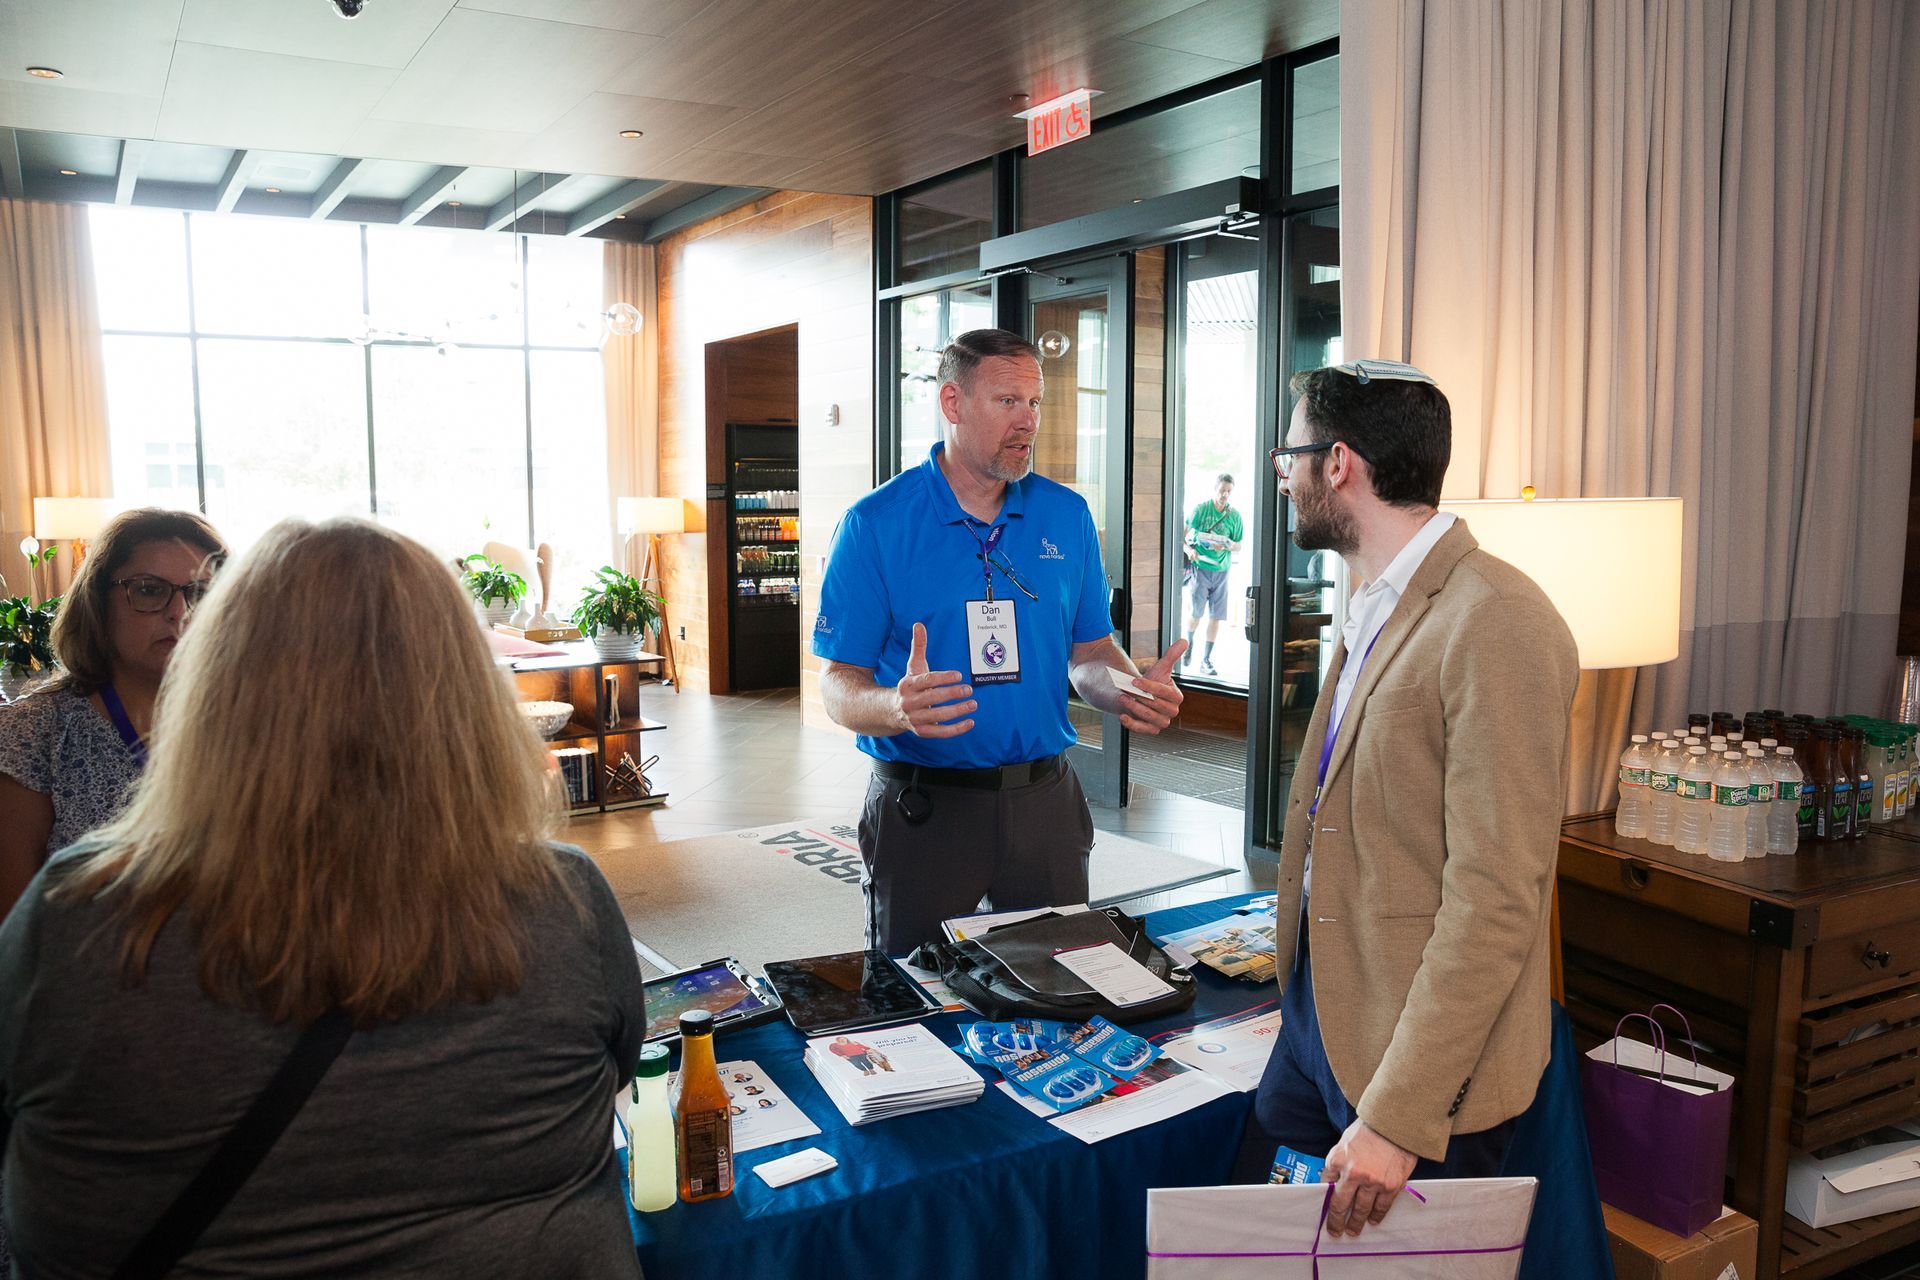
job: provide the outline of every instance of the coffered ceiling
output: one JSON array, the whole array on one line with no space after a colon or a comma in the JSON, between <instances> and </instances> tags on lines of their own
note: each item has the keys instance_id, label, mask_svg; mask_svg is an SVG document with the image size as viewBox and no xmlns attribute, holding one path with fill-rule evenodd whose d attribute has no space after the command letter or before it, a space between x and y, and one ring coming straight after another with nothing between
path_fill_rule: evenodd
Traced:
<instances>
[{"instance_id":1,"label":"coffered ceiling","mask_svg":"<svg viewBox=\"0 0 1920 1280\"><path fill-rule=\"evenodd\" d=\"M535 175L571 179L561 204L569 217L599 201L683 204L730 189L781 187L854 194L878 194L1017 144L1024 136L1009 95L1028 94L1035 103L1082 85L1102 90L1096 114L1111 113L1338 34L1338 0L364 0L364 13L346 22L328 0L6 0L0 10L0 171L12 191L42 184L44 161L126 194L146 183L215 187L230 209L297 192L308 203L335 178L337 199L427 205L415 218L435 220L458 182L491 211ZM61 70L55 81L28 76L29 65Z\"/></svg>"}]
</instances>

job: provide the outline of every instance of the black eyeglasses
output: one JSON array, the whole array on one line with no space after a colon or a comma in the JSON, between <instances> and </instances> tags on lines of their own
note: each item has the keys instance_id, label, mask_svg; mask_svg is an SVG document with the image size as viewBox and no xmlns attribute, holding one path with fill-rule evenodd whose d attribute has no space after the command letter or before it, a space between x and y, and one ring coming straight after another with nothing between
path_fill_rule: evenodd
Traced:
<instances>
[{"instance_id":1,"label":"black eyeglasses","mask_svg":"<svg viewBox=\"0 0 1920 1280\"><path fill-rule=\"evenodd\" d=\"M196 607L211 589L211 582L197 581L184 584L177 584L153 575L140 574L113 581L109 585L123 588L129 605L136 612L149 614L162 612L169 606L174 595L178 592L189 612Z\"/></svg>"},{"instance_id":2,"label":"black eyeglasses","mask_svg":"<svg viewBox=\"0 0 1920 1280\"><path fill-rule=\"evenodd\" d=\"M1285 479L1290 475L1294 459L1302 455L1330 449L1337 442L1329 440L1305 445L1286 447L1277 447L1269 450L1269 458L1277 475Z\"/></svg>"}]
</instances>

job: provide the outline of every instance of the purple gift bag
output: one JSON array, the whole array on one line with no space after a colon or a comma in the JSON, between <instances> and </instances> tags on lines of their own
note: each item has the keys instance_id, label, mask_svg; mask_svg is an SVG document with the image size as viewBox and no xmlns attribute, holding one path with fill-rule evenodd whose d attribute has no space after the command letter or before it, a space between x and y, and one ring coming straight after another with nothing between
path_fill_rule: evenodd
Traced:
<instances>
[{"instance_id":1,"label":"purple gift bag","mask_svg":"<svg viewBox=\"0 0 1920 1280\"><path fill-rule=\"evenodd\" d=\"M1731 1114L1731 1076L1700 1066L1696 1047L1691 1068L1679 1060L1668 1063L1664 1032L1652 1014L1665 1008L1681 1019L1691 1048L1693 1036L1683 1013L1663 1003L1644 1013L1621 1018L1613 1040L1593 1050L1581 1062L1583 1100L1597 1185L1602 1201L1683 1238L1694 1234L1722 1214ZM1647 1021L1653 1030L1653 1047L1619 1036L1623 1024L1635 1018Z\"/></svg>"}]
</instances>

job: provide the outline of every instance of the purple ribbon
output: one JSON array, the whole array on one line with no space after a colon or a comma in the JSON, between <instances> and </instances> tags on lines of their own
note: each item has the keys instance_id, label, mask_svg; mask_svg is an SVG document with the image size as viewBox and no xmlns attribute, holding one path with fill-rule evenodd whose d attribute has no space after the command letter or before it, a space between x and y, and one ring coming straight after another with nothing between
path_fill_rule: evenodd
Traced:
<instances>
[{"instance_id":1,"label":"purple ribbon","mask_svg":"<svg viewBox=\"0 0 1920 1280\"><path fill-rule=\"evenodd\" d=\"M1193 1259L1253 1258L1311 1258L1314 1280L1320 1276L1319 1265L1320 1259L1415 1257L1499 1254L1520 1251L1524 1246L1524 1241L1509 1246L1495 1247L1412 1250L1354 1251L1322 1255L1319 1248L1333 1193L1337 1184L1328 1184L1317 1222L1313 1246L1310 1250L1237 1252L1166 1252L1148 1251L1148 1258ZM1426 1198L1411 1186L1404 1189L1422 1204Z\"/></svg>"}]
</instances>

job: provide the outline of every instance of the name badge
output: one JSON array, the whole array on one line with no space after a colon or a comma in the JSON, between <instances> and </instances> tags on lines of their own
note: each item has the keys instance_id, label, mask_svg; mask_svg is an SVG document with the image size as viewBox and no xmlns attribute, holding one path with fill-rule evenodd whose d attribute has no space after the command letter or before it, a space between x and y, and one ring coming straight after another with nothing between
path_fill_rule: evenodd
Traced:
<instances>
[{"instance_id":1,"label":"name badge","mask_svg":"<svg viewBox=\"0 0 1920 1280\"><path fill-rule=\"evenodd\" d=\"M1017 683L1020 678L1020 663L1015 608L1012 601L971 600L966 603L969 644L971 682L977 684Z\"/></svg>"}]
</instances>

